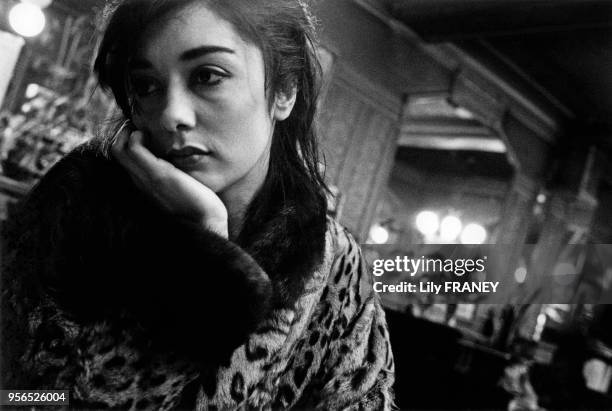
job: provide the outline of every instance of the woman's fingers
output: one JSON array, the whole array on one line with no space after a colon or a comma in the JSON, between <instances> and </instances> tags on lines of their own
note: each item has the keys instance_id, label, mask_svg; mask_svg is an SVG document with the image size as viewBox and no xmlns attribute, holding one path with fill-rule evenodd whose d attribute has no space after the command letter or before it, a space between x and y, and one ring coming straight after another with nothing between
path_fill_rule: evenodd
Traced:
<instances>
[{"instance_id":1,"label":"woman's fingers","mask_svg":"<svg viewBox=\"0 0 612 411\"><path fill-rule=\"evenodd\" d=\"M161 162L159 158L153 155L143 144L144 134L140 131L134 131L128 138L126 149L127 153L137 164L141 168L150 173L155 173L159 171L160 167L166 165Z\"/></svg>"},{"instance_id":2,"label":"woman's fingers","mask_svg":"<svg viewBox=\"0 0 612 411\"><path fill-rule=\"evenodd\" d=\"M122 127L116 136L111 148L111 153L116 160L135 178L142 179L143 175L143 171L137 163L133 161L128 151L128 143L131 133L129 129Z\"/></svg>"},{"instance_id":3,"label":"woman's fingers","mask_svg":"<svg viewBox=\"0 0 612 411\"><path fill-rule=\"evenodd\" d=\"M147 149L142 145L143 133L139 131L122 133L117 137L116 141L111 150L116 159L128 170L132 177L139 185L150 185L161 180L160 174L162 173L165 165ZM150 189L155 187L145 187Z\"/></svg>"},{"instance_id":4,"label":"woman's fingers","mask_svg":"<svg viewBox=\"0 0 612 411\"><path fill-rule=\"evenodd\" d=\"M207 187L191 176L176 168L171 164L157 157L143 145L144 134L138 130L131 133L126 130L117 135L116 139L111 148L112 155L128 172L136 185L144 192L156 199L160 206L170 212L196 222L202 223L227 238L227 210L217 195Z\"/></svg>"}]
</instances>

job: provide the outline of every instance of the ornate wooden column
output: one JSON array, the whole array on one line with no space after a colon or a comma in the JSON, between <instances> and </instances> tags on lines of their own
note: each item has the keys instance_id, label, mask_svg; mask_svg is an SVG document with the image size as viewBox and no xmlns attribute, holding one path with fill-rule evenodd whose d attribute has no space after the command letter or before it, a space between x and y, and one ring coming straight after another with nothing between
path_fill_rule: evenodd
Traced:
<instances>
[{"instance_id":1,"label":"ornate wooden column","mask_svg":"<svg viewBox=\"0 0 612 411\"><path fill-rule=\"evenodd\" d=\"M518 249L508 253L516 256L517 261L520 254L520 249L525 242L532 219L533 209L536 199L541 187L542 183L541 179L524 173L518 169L514 177L503 208L500 222L494 235L494 242L498 244L503 244L513 246Z\"/></svg>"},{"instance_id":2,"label":"ornate wooden column","mask_svg":"<svg viewBox=\"0 0 612 411\"><path fill-rule=\"evenodd\" d=\"M562 168L557 171L547 204L545 218L542 230L529 261L527 284L531 290L541 289L537 299L544 303L550 302L551 279L560 256L567 247L576 244L583 244L587 242L592 221L598 205L597 190L605 164L600 153L593 147L578 147L569 148Z\"/></svg>"},{"instance_id":3,"label":"ornate wooden column","mask_svg":"<svg viewBox=\"0 0 612 411\"><path fill-rule=\"evenodd\" d=\"M498 295L498 301L507 303L514 288L514 272L518 267L526 242L533 219L533 211L537 197L545 182L546 171L549 164L550 146L542 136L535 130L512 113L507 113L503 120L501 130L509 152L509 157L515 168L515 175L494 238L495 243L505 245L498 267L493 271L494 277L491 281L502 280L507 286L503 288L504 295Z\"/></svg>"},{"instance_id":4,"label":"ornate wooden column","mask_svg":"<svg viewBox=\"0 0 612 411\"><path fill-rule=\"evenodd\" d=\"M533 209L538 195L545 181L551 149L555 142L558 126L557 120L510 85L479 67L466 68L458 73L452 87L451 99L457 104L471 111L479 121L496 132L505 145L509 162L514 166L515 174L499 219L499 223L490 239L490 243L503 244L503 255L498 259L499 267L493 267L487 279L491 281L514 281L513 275L519 263L533 217ZM496 295L496 301L507 301L514 287L506 287L502 294Z\"/></svg>"}]
</instances>

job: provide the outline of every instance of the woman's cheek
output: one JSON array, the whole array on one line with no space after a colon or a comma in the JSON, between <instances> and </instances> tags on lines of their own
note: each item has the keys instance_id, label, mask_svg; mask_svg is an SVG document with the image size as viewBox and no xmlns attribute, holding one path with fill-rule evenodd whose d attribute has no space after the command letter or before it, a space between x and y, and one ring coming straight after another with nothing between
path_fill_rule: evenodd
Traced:
<instances>
[{"instance_id":1,"label":"woman's cheek","mask_svg":"<svg viewBox=\"0 0 612 411\"><path fill-rule=\"evenodd\" d=\"M144 136L143 141L143 145L148 149L155 155L159 157L164 153L162 143L159 138L155 138L155 136L160 134L157 132L150 126L153 124L152 119L148 118L148 116L144 116L134 115L132 120L136 129L140 130Z\"/></svg>"},{"instance_id":2,"label":"woman's cheek","mask_svg":"<svg viewBox=\"0 0 612 411\"><path fill-rule=\"evenodd\" d=\"M137 129L142 131L145 132L146 130L147 119L144 117L138 114L134 113L132 116L132 122L136 128Z\"/></svg>"}]
</instances>

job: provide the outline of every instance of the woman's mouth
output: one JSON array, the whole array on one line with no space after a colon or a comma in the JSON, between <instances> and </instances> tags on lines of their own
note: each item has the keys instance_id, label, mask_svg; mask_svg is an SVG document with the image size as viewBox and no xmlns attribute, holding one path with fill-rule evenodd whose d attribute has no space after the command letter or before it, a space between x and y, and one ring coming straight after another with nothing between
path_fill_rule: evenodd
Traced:
<instances>
[{"instance_id":1,"label":"woman's mouth","mask_svg":"<svg viewBox=\"0 0 612 411\"><path fill-rule=\"evenodd\" d=\"M200 147L194 146L185 146L180 148L170 150L165 157L171 163L176 167L180 169L189 169L198 167L210 159L211 155L210 151Z\"/></svg>"}]
</instances>

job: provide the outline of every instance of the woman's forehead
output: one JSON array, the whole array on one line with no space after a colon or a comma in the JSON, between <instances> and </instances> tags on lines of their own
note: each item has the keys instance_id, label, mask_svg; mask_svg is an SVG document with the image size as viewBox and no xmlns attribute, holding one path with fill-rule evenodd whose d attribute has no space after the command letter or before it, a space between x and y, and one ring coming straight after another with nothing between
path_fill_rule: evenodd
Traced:
<instances>
[{"instance_id":1,"label":"woman's forehead","mask_svg":"<svg viewBox=\"0 0 612 411\"><path fill-rule=\"evenodd\" d=\"M137 50L137 58L144 59L148 61L158 61L167 60L182 61L185 54L190 55L189 51L199 49L212 49L216 48L225 50L239 56L245 54L248 48L253 46L245 42L231 23L220 16L202 3L193 3L151 25L143 34L141 45Z\"/></svg>"}]
</instances>

